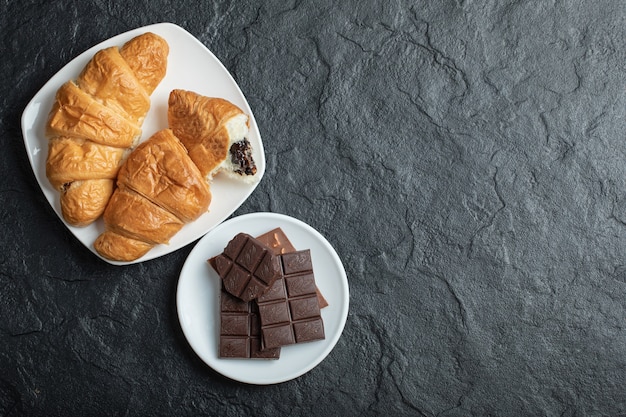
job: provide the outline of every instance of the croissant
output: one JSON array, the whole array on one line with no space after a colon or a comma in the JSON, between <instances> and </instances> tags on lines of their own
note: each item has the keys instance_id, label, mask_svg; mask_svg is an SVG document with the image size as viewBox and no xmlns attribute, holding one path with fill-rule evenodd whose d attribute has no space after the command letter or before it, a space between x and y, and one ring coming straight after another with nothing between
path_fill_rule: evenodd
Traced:
<instances>
[{"instance_id":1,"label":"croissant","mask_svg":"<svg viewBox=\"0 0 626 417\"><path fill-rule=\"evenodd\" d=\"M53 187L59 191L62 215L69 224L76 226L86 226L101 216L113 192L115 179L124 159L137 143L142 133L141 126L150 107L150 95L165 76L169 46L164 39L152 33L146 33L130 40L120 48L112 47L98 51L84 68L76 80L68 81L58 89L46 126L46 135L49 139L46 174Z\"/></svg>"},{"instance_id":2,"label":"croissant","mask_svg":"<svg viewBox=\"0 0 626 417\"><path fill-rule=\"evenodd\" d=\"M156 245L165 244L187 223L194 220L207 211L211 200L209 185L187 153L185 148L168 128L156 133L131 152L120 169L117 178L117 186L104 212L105 231L95 240L94 247L101 256L116 261L131 261L140 258Z\"/></svg>"},{"instance_id":3,"label":"croissant","mask_svg":"<svg viewBox=\"0 0 626 417\"><path fill-rule=\"evenodd\" d=\"M239 108L225 99L219 98L206 97L193 92L177 89L170 92L168 103L168 119L169 127L185 146L188 150L190 157L198 167L205 178L209 181L219 172L224 172L228 175L249 182L255 181L257 169L252 154L252 149L247 137L249 129L249 123L248 116Z\"/></svg>"}]
</instances>

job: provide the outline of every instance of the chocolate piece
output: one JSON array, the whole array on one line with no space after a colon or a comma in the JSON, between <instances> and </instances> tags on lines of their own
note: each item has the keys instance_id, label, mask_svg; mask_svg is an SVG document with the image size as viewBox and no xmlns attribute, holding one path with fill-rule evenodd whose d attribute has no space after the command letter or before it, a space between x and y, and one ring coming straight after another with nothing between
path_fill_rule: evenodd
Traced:
<instances>
[{"instance_id":1,"label":"chocolate piece","mask_svg":"<svg viewBox=\"0 0 626 417\"><path fill-rule=\"evenodd\" d=\"M233 296L222 288L220 302L220 325L219 358L226 358L278 359L280 356L280 348L274 348L261 350L261 330L256 302L245 302Z\"/></svg>"},{"instance_id":2,"label":"chocolate piece","mask_svg":"<svg viewBox=\"0 0 626 417\"><path fill-rule=\"evenodd\" d=\"M239 233L228 243L222 254L209 261L222 279L223 285L228 292L244 301L249 301L255 299L262 294L282 275L279 257L269 248L248 234Z\"/></svg>"},{"instance_id":3,"label":"chocolate piece","mask_svg":"<svg viewBox=\"0 0 626 417\"><path fill-rule=\"evenodd\" d=\"M255 238L273 250L275 254L280 254L297 251L296 249L290 241L282 229L278 227ZM316 291L320 308L323 308L329 305L327 301L323 296L318 288L316 286Z\"/></svg>"},{"instance_id":4,"label":"chocolate piece","mask_svg":"<svg viewBox=\"0 0 626 417\"><path fill-rule=\"evenodd\" d=\"M284 276L278 279L265 294L259 297L256 301L258 305L262 334L262 341L264 348L273 348L292 344L325 339L323 322L320 311L311 259L310 250L301 251L287 253L280 255L283 267Z\"/></svg>"},{"instance_id":5,"label":"chocolate piece","mask_svg":"<svg viewBox=\"0 0 626 417\"><path fill-rule=\"evenodd\" d=\"M291 252L295 252L296 249L286 235L282 229L278 227L267 232L255 238L263 244L272 249L276 255Z\"/></svg>"}]
</instances>

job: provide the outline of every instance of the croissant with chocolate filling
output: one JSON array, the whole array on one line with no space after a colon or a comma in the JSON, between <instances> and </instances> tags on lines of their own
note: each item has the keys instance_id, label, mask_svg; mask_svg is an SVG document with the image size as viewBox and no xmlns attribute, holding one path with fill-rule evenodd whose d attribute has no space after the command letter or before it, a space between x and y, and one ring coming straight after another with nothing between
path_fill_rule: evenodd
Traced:
<instances>
[{"instance_id":1,"label":"croissant with chocolate filling","mask_svg":"<svg viewBox=\"0 0 626 417\"><path fill-rule=\"evenodd\" d=\"M112 47L98 51L85 67L76 80L68 81L58 89L46 126L46 135L49 139L46 174L53 187L59 191L62 215L69 224L76 226L86 226L98 218L103 212L113 192L116 175L129 150L136 145L141 135L141 126L150 106L150 95L165 76L169 46L164 39L152 33L146 33L130 40L120 48Z\"/></svg>"},{"instance_id":2,"label":"croissant with chocolate filling","mask_svg":"<svg viewBox=\"0 0 626 417\"><path fill-rule=\"evenodd\" d=\"M119 261L133 261L144 255L157 244L166 244L185 224L194 220L207 211L211 200L211 195L208 184L188 155L185 148L168 128L158 132L137 147L128 157L119 171L117 179L117 186L104 212L105 231L95 240L94 247L99 254L108 259Z\"/></svg>"},{"instance_id":3,"label":"croissant with chocolate filling","mask_svg":"<svg viewBox=\"0 0 626 417\"><path fill-rule=\"evenodd\" d=\"M252 183L258 179L256 166L252 156L252 148L247 138L249 127L248 116L239 108L227 100L220 98L206 97L193 92L182 90L172 90L168 102L168 122L170 128L186 147L191 158L198 167L205 178L210 181L216 173L223 172L230 176Z\"/></svg>"}]
</instances>

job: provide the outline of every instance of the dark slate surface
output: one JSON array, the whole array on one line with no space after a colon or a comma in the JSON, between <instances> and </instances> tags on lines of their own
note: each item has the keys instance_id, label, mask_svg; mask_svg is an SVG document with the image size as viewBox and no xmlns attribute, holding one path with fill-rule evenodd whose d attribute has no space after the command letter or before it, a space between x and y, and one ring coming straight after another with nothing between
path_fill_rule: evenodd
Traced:
<instances>
[{"instance_id":1,"label":"dark slate surface","mask_svg":"<svg viewBox=\"0 0 626 417\"><path fill-rule=\"evenodd\" d=\"M448 0L437 2L184 2L150 1L134 5L96 0L80 2L3 1L0 5L1 66L0 171L0 416L275 415L514 416L626 416L626 86L625 7L621 1L553 2ZM351 287L351 307L344 334L331 354L316 368L294 381L267 387L243 385L219 376L194 355L181 332L176 313L175 290L180 270L192 246L147 263L121 268L101 263L67 231L49 207L31 172L18 124L23 108L40 87L67 62L94 44L127 30L166 20L186 28L219 57L237 80L255 113L266 147L268 167L264 181L236 214L263 211L285 213L309 223L329 239L344 262Z\"/></svg>"}]
</instances>

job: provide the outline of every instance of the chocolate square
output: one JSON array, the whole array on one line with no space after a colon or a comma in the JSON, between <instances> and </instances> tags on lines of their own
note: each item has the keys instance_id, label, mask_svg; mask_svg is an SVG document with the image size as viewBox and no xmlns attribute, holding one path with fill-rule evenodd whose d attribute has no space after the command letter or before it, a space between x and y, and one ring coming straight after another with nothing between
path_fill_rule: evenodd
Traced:
<instances>
[{"instance_id":1,"label":"chocolate square","mask_svg":"<svg viewBox=\"0 0 626 417\"><path fill-rule=\"evenodd\" d=\"M301 343L311 341L319 340L325 338L324 331L323 323L321 318L317 318L315 319L295 322L293 326L295 335L296 343Z\"/></svg>"}]
</instances>

